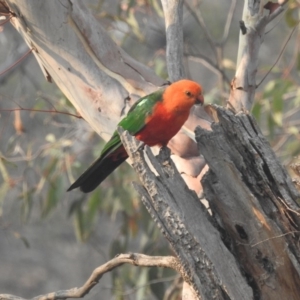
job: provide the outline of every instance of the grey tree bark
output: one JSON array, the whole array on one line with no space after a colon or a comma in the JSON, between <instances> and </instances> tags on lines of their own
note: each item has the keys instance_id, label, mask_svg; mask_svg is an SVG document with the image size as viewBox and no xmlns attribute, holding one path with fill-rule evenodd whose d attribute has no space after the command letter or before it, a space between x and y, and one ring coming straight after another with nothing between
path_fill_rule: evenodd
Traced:
<instances>
[{"instance_id":1,"label":"grey tree bark","mask_svg":"<svg viewBox=\"0 0 300 300\"><path fill-rule=\"evenodd\" d=\"M299 240L300 210L297 202L299 195L287 173L281 165L252 117L243 113L235 115L230 111L219 107L210 107L214 111L215 121L210 131L198 127L196 131L197 142L210 168L202 180L205 198L209 201L212 217L193 192L188 190L168 154L162 151L156 159L150 151L146 151L149 159L158 176L153 173L146 162L143 151L137 151L138 143L127 134L123 141L134 162L133 166L139 175L142 185L135 185L146 207L172 246L183 266L183 278L192 285L200 299L299 299L300 291L300 257Z\"/></svg>"},{"instance_id":2,"label":"grey tree bark","mask_svg":"<svg viewBox=\"0 0 300 300\"><path fill-rule=\"evenodd\" d=\"M191 135L196 125L203 125L196 132L197 145L180 132L169 145L179 158L186 157L188 162L175 158L179 170L186 169L189 178L182 179L168 153L163 150L156 159L148 149L146 153L158 175L154 174L145 159L145 153L138 148L134 139L124 133L122 138L133 162L133 166L139 175L143 185L134 184L142 196L142 200L173 248L181 263L181 273L185 281L194 290L194 299L300 299L299 232L299 207L297 203L299 196L286 172L282 167L251 116L243 112L235 115L231 111L216 107L209 107L215 123L210 128L203 111L194 111L187 123L185 133ZM82 2L69 0L54 1L22 0L5 0L12 14L11 21L33 51L48 80L53 79L93 129L105 139L109 137L119 119L136 98L155 90L163 81L150 70L130 57L113 42ZM250 109L253 102L256 85L255 80L258 50L263 40L265 26L284 9L281 5L274 11L266 15L263 9L263 1L246 0L243 19L246 30L241 36L240 51L237 72L232 84L228 107L237 112ZM182 57L182 1L163 1L169 43L174 42L168 53L170 78L176 80L183 76ZM204 197L209 201L211 215L201 203L197 196L201 190L199 175L202 169L202 163L197 144L210 169L202 180ZM176 15L173 19L168 17L169 3ZM178 36L178 41L173 42L174 31ZM172 61L171 56L179 60L177 64Z\"/></svg>"}]
</instances>

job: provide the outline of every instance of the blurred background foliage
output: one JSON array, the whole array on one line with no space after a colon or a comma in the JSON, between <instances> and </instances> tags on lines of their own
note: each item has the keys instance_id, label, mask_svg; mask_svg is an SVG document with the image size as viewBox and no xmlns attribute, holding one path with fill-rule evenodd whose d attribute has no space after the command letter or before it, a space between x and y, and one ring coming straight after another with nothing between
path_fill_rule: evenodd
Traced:
<instances>
[{"instance_id":1,"label":"blurred background foliage","mask_svg":"<svg viewBox=\"0 0 300 300\"><path fill-rule=\"evenodd\" d=\"M46 82L34 58L29 54L15 66L14 63L28 51L18 33L7 23L0 27L0 222L0 228L17 228L24 226L33 218L46 219L62 207L62 201L67 209L66 217L73 221L75 234L78 241L93 244L93 240L104 215L108 215L110 219L118 224L119 230L109 243L109 258L123 252L132 251L155 255L166 255L172 252L146 211L130 183L137 179L132 169L127 164L123 165L92 193L86 195L79 192L65 193L68 187L100 153L103 144L82 119L77 118L77 112L54 84ZM299 110L300 98L299 78L300 62L299 47L300 37L298 28L299 18L299 1L289 1L286 13L274 21L268 30L261 49L257 80L258 86L255 103L252 112L276 153L287 167L298 164L300 116ZM194 1L185 1L184 9L185 70L188 77L199 82L204 86L206 103L226 104L230 87L230 82L234 75L238 45L239 27L238 22L241 18L243 5L242 1ZM87 4L112 38L134 58L152 68L160 76L167 79L165 60L165 32L162 8L159 0L130 0L126 1L88 0ZM154 268L147 269L125 266L112 271L113 299L179 299L181 281L173 271ZM10 233L23 241L26 247L30 247L30 240L14 229ZM20 224L14 226L7 220L12 210Z\"/></svg>"}]
</instances>

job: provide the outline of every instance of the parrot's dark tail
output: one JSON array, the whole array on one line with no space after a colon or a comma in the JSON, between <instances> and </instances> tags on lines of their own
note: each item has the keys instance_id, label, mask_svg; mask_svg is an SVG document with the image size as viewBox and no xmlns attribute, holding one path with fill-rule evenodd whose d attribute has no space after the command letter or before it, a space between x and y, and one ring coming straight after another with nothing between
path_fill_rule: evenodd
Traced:
<instances>
[{"instance_id":1,"label":"parrot's dark tail","mask_svg":"<svg viewBox=\"0 0 300 300\"><path fill-rule=\"evenodd\" d=\"M76 188L80 187L80 190L85 193L88 193L92 191L110 174L120 165L128 158L128 156L123 146L118 150L118 151L109 155L105 157L101 157L94 162L75 182L71 185L67 191L70 191Z\"/></svg>"}]
</instances>

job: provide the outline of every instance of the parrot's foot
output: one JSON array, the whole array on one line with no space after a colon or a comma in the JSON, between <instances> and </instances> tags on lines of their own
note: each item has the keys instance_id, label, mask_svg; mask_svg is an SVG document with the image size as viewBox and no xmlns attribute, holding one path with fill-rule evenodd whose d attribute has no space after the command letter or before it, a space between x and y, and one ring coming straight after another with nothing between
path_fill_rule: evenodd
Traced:
<instances>
[{"instance_id":1,"label":"parrot's foot","mask_svg":"<svg viewBox=\"0 0 300 300\"><path fill-rule=\"evenodd\" d=\"M157 157L161 164L162 163L164 165L169 163L169 160L171 155L171 151L167 146L163 146L162 148L161 146L159 153Z\"/></svg>"},{"instance_id":2,"label":"parrot's foot","mask_svg":"<svg viewBox=\"0 0 300 300\"><path fill-rule=\"evenodd\" d=\"M139 151L144 149L145 145L145 143L141 141L140 140L138 147L137 145L137 149L133 152L135 153Z\"/></svg>"}]
</instances>

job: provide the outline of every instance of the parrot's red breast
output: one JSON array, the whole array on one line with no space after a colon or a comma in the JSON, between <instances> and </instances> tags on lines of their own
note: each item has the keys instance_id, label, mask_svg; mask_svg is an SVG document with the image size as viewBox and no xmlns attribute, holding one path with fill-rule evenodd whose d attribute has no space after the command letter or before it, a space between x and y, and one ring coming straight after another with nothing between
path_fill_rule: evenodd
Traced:
<instances>
[{"instance_id":1,"label":"parrot's red breast","mask_svg":"<svg viewBox=\"0 0 300 300\"><path fill-rule=\"evenodd\" d=\"M136 134L136 138L141 141L150 146L158 145L161 146L165 146L173 136L177 133L188 118L191 107L198 102L203 103L202 89L200 85L195 82L187 80L182 80L170 86L164 92L162 101L156 103L153 109L152 114L147 117L145 121L145 127L140 132Z\"/></svg>"}]
</instances>

